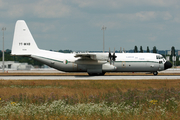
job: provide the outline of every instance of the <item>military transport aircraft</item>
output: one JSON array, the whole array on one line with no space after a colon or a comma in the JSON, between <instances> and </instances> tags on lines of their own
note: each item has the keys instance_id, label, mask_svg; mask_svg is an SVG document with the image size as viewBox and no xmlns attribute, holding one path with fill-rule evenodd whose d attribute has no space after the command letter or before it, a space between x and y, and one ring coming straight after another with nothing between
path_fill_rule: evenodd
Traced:
<instances>
[{"instance_id":1,"label":"military transport aircraft","mask_svg":"<svg viewBox=\"0 0 180 120\"><path fill-rule=\"evenodd\" d=\"M155 75L157 75L159 70L160 71L165 70L172 67L172 64L168 61L165 60L162 55L153 53L115 53L115 50L112 54L109 50L109 53L62 53L39 49L35 42L27 25L24 20L19 20L16 22L13 41L12 48L12 55L21 56L27 56L43 63L51 67L61 71L70 72L86 72L90 75L103 75L107 72L150 72L154 74Z\"/></svg>"}]
</instances>

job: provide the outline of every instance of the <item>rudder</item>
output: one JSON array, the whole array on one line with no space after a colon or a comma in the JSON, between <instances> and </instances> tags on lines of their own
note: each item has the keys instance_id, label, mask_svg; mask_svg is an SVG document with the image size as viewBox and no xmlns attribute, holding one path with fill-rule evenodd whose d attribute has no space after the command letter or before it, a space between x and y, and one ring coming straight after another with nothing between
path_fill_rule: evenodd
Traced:
<instances>
[{"instance_id":1,"label":"rudder","mask_svg":"<svg viewBox=\"0 0 180 120\"><path fill-rule=\"evenodd\" d=\"M32 35L31 32L30 32L28 27L24 20L18 20L16 23L15 28L13 42L12 46L12 50L11 54L14 55L30 55L38 51L39 49L36 44Z\"/></svg>"}]
</instances>

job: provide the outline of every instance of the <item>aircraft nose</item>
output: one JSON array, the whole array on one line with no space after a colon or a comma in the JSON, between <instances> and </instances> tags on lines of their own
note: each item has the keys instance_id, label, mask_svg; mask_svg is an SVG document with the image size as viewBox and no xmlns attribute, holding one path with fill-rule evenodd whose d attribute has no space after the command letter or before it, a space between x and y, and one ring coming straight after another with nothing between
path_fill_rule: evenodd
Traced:
<instances>
[{"instance_id":1,"label":"aircraft nose","mask_svg":"<svg viewBox=\"0 0 180 120\"><path fill-rule=\"evenodd\" d=\"M166 61L164 65L164 69L167 69L172 67L172 64L168 61Z\"/></svg>"}]
</instances>

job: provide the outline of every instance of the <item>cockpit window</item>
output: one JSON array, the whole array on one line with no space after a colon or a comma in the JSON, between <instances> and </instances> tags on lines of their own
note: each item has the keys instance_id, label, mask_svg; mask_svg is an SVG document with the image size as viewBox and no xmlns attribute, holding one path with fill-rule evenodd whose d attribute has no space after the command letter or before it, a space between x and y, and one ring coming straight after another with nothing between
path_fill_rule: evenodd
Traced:
<instances>
[{"instance_id":1,"label":"cockpit window","mask_svg":"<svg viewBox=\"0 0 180 120\"><path fill-rule=\"evenodd\" d=\"M156 59L160 59L160 56L158 55L157 54Z\"/></svg>"},{"instance_id":2,"label":"cockpit window","mask_svg":"<svg viewBox=\"0 0 180 120\"><path fill-rule=\"evenodd\" d=\"M157 55L156 58L157 59L163 59L163 56L161 56Z\"/></svg>"}]
</instances>

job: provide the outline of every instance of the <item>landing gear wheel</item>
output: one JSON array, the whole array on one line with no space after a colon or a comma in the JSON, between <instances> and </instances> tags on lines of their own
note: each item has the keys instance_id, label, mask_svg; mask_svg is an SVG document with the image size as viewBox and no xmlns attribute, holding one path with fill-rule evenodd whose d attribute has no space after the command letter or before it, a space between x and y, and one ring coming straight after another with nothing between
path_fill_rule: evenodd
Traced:
<instances>
[{"instance_id":1,"label":"landing gear wheel","mask_svg":"<svg viewBox=\"0 0 180 120\"><path fill-rule=\"evenodd\" d=\"M88 73L90 77L91 76L97 76L99 74L95 73Z\"/></svg>"},{"instance_id":2,"label":"landing gear wheel","mask_svg":"<svg viewBox=\"0 0 180 120\"><path fill-rule=\"evenodd\" d=\"M106 73L104 72L103 72L98 75L102 76Z\"/></svg>"},{"instance_id":3,"label":"landing gear wheel","mask_svg":"<svg viewBox=\"0 0 180 120\"><path fill-rule=\"evenodd\" d=\"M106 73L104 72L100 73L88 73L90 77L91 76L102 76Z\"/></svg>"},{"instance_id":4,"label":"landing gear wheel","mask_svg":"<svg viewBox=\"0 0 180 120\"><path fill-rule=\"evenodd\" d=\"M156 71L152 73L154 74L152 75L157 75L159 73Z\"/></svg>"},{"instance_id":5,"label":"landing gear wheel","mask_svg":"<svg viewBox=\"0 0 180 120\"><path fill-rule=\"evenodd\" d=\"M94 74L93 73L89 73L88 72L89 76L94 76Z\"/></svg>"}]
</instances>

